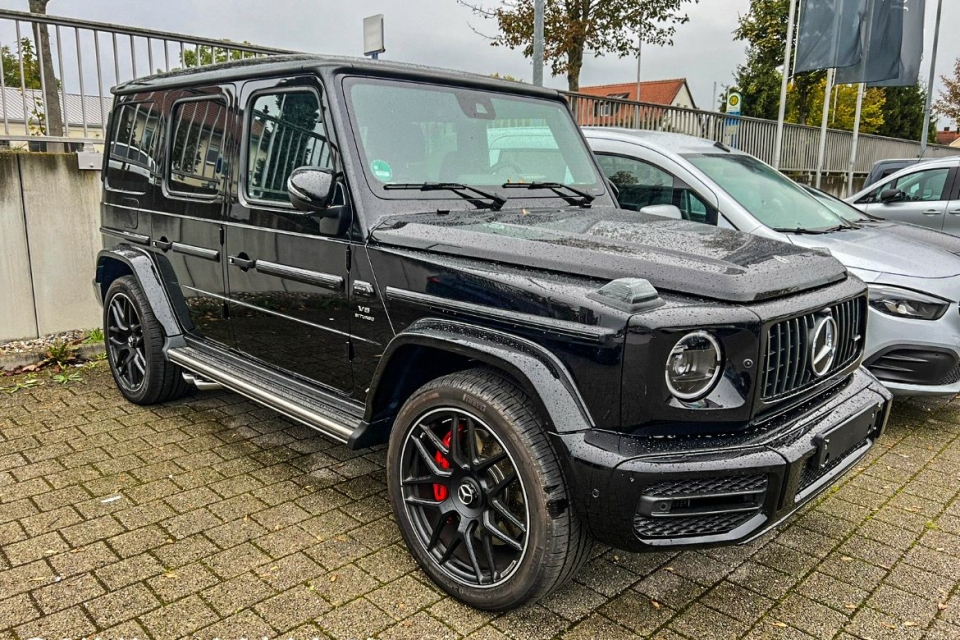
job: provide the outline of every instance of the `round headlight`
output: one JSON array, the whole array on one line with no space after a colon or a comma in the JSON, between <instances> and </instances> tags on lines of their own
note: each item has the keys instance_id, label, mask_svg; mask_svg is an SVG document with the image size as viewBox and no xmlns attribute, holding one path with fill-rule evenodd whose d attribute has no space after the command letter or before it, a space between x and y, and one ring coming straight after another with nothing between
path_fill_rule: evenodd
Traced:
<instances>
[{"instance_id":1,"label":"round headlight","mask_svg":"<svg viewBox=\"0 0 960 640\"><path fill-rule=\"evenodd\" d=\"M722 373L722 353L720 345L716 338L706 331L696 331L686 335L678 341L671 351L666 363L665 379L669 391L677 398L684 401L694 401L702 398L711 391Z\"/></svg>"}]
</instances>

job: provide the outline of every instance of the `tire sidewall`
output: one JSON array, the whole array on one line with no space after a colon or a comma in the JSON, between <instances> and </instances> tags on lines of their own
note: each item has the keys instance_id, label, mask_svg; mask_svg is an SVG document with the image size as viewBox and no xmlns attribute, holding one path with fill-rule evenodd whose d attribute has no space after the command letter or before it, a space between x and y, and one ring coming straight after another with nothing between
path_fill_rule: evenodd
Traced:
<instances>
[{"instance_id":1,"label":"tire sidewall","mask_svg":"<svg viewBox=\"0 0 960 640\"><path fill-rule=\"evenodd\" d=\"M531 454L530 445L490 400L476 396L469 391L453 386L443 386L418 392L404 405L397 417L390 436L387 460L387 479L389 496L402 535L408 548L422 569L442 588L459 599L479 609L500 610L513 607L531 598L531 594L539 590L540 576L539 568L547 551L551 548L553 521L548 512L545 493L542 488L546 482L539 464ZM453 579L440 569L425 548L407 518L405 505L399 479L402 449L408 435L423 415L442 406L466 412L486 424L499 437L513 459L524 489L529 518L527 548L520 565L503 584L483 588L471 587Z\"/></svg>"},{"instance_id":2,"label":"tire sidewall","mask_svg":"<svg viewBox=\"0 0 960 640\"><path fill-rule=\"evenodd\" d=\"M151 389L153 381L155 343L158 337L152 334L151 328L147 322L146 314L149 310L144 308L143 297L136 282L131 275L117 278L108 288L103 307L103 329L106 343L106 349L108 361L112 375L118 388L124 397L137 404L143 403ZM108 327L109 323L110 304L118 293L124 294L135 308L138 314L143 333L145 370L143 382L136 390L128 389L118 375L109 341Z\"/></svg>"}]
</instances>

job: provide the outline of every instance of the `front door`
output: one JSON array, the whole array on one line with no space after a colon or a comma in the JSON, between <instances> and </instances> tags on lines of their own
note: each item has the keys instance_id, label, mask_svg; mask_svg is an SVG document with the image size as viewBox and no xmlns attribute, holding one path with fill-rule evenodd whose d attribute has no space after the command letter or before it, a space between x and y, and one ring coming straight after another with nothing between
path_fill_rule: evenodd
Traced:
<instances>
[{"instance_id":1,"label":"front door","mask_svg":"<svg viewBox=\"0 0 960 640\"><path fill-rule=\"evenodd\" d=\"M177 304L188 333L229 346L233 340L224 318L225 294L223 267L223 195L228 189L225 178L225 150L229 148L231 127L230 92L222 86L170 92L166 95L164 109L171 114L163 171L162 197L157 197L151 213L151 249L156 252L161 273L171 289L179 288L184 305Z\"/></svg>"},{"instance_id":2,"label":"front door","mask_svg":"<svg viewBox=\"0 0 960 640\"><path fill-rule=\"evenodd\" d=\"M867 212L887 219L929 227L938 230L943 229L949 195L951 190L955 171L949 167L937 167L935 168L919 169L888 182L870 194L871 202L866 208ZM890 188L897 188L903 193L900 199L885 203L880 200L880 192Z\"/></svg>"},{"instance_id":3,"label":"front door","mask_svg":"<svg viewBox=\"0 0 960 640\"><path fill-rule=\"evenodd\" d=\"M349 352L349 310L347 304L350 245L337 220L295 211L288 200L286 182L294 168L306 166L333 168L334 160L323 126L320 83L311 76L245 83L241 93L242 116L241 157L236 197L227 215L226 245L230 321L239 350L263 362L344 393L352 391L353 381ZM343 192L339 204L344 207Z\"/></svg>"}]
</instances>

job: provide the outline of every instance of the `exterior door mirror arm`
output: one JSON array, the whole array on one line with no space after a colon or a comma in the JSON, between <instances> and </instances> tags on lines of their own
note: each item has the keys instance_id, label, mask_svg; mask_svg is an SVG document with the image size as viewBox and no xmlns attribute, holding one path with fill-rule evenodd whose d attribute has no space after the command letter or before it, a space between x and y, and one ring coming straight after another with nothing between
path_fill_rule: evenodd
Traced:
<instances>
[{"instance_id":1,"label":"exterior door mirror arm","mask_svg":"<svg viewBox=\"0 0 960 640\"><path fill-rule=\"evenodd\" d=\"M883 190L880 195L880 201L883 203L889 203L903 200L903 192L897 188L889 188Z\"/></svg>"}]
</instances>

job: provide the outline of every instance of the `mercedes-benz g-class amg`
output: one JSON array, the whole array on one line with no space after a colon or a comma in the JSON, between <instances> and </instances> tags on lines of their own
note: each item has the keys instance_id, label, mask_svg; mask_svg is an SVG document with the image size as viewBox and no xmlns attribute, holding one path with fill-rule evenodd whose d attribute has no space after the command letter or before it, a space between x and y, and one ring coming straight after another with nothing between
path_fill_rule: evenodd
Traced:
<instances>
[{"instance_id":1,"label":"mercedes-benz g-class amg","mask_svg":"<svg viewBox=\"0 0 960 640\"><path fill-rule=\"evenodd\" d=\"M102 305L109 364L122 395L140 405L170 401L195 387L230 389L353 448L387 444L386 481L398 528L419 565L442 589L477 608L506 609L542 597L568 579L588 557L592 539L637 552L748 541L777 524L837 479L866 453L883 429L891 397L860 365L868 303L864 286L829 255L729 230L620 209L560 94L523 84L409 65L311 56L281 56L185 70L129 82L116 88L103 170L102 230L107 248L98 257L94 285Z\"/></svg>"}]
</instances>

